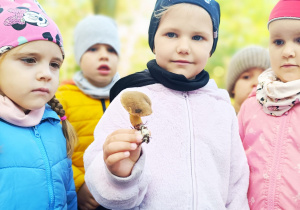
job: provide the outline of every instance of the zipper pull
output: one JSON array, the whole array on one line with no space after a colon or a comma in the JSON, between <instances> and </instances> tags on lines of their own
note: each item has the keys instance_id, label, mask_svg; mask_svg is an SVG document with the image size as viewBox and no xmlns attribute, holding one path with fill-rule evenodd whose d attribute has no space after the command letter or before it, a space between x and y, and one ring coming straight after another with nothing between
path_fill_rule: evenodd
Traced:
<instances>
[{"instance_id":1,"label":"zipper pull","mask_svg":"<svg viewBox=\"0 0 300 210\"><path fill-rule=\"evenodd\" d=\"M37 126L34 126L33 130L34 128L34 133L37 138L41 137L40 136L39 132L38 131Z\"/></svg>"}]
</instances>

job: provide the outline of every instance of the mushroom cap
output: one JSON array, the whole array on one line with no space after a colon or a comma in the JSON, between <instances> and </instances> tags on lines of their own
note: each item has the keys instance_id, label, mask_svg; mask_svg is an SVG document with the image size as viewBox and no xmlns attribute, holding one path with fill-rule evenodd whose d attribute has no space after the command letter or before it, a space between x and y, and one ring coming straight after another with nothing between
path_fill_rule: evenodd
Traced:
<instances>
[{"instance_id":1,"label":"mushroom cap","mask_svg":"<svg viewBox=\"0 0 300 210\"><path fill-rule=\"evenodd\" d=\"M141 117L150 115L152 113L151 102L150 98L145 94L141 92L137 91L126 91L121 94L121 102L124 108L132 115Z\"/></svg>"}]
</instances>

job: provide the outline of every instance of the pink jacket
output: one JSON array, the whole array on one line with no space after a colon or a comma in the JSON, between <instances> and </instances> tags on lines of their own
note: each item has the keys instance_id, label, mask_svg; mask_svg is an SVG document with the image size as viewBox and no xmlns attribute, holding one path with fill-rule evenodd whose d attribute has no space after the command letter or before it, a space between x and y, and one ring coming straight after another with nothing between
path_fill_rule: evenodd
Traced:
<instances>
[{"instance_id":1,"label":"pink jacket","mask_svg":"<svg viewBox=\"0 0 300 210\"><path fill-rule=\"evenodd\" d=\"M280 117L276 117L268 115L263 112L262 106L258 103L254 91L243 104L238 115L240 134L247 157L250 170L250 180L248 194L248 198L250 209L257 210L284 210L293 210L300 209L300 126L300 104L297 104L284 115Z\"/></svg>"},{"instance_id":2,"label":"pink jacket","mask_svg":"<svg viewBox=\"0 0 300 210\"><path fill-rule=\"evenodd\" d=\"M124 178L116 177L109 173L103 160L102 146L108 134L117 129L132 127L129 120L129 115L120 103L120 93L112 102L96 127L95 132L95 141L89 146L84 155L84 163L86 171L85 181L95 199L105 207L115 209L145 209L149 210L200 209L209 209L220 210L224 209L241 210L249 209L246 195L249 179L249 169L238 131L238 125L236 116L226 91L218 89L214 81L210 80L206 86L194 91L184 92L171 90L159 84L155 84L133 89L143 92L148 95L152 102L153 113L143 119L151 133L150 144L142 144L142 154L129 177Z\"/></svg>"}]
</instances>

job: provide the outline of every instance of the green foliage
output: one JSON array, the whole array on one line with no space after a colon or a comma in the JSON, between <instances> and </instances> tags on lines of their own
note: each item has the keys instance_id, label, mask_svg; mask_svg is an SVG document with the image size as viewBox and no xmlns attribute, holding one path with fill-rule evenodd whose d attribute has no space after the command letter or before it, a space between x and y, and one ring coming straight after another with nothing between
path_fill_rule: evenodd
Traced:
<instances>
[{"instance_id":1,"label":"green foliage","mask_svg":"<svg viewBox=\"0 0 300 210\"><path fill-rule=\"evenodd\" d=\"M148 27L155 0L78 0L63 0L65 1L53 0L49 1L43 0L39 0L49 15L55 20L62 33L66 54L66 58L61 71L61 79L67 79L71 78L75 71L79 69L75 61L73 53L73 30L77 23L88 14L98 13L108 15L115 18L117 22L122 46L119 69L121 76L140 71L146 68L146 64L149 60L155 58L148 45ZM267 24L269 13L278 0L254 0L232 1L229 3L225 0L218 0L221 8L221 20L218 45L216 51L210 59L205 69L210 73L211 78L214 78L220 87L225 87L224 81L228 64L233 54L238 50L248 45L255 44L268 47L268 35Z\"/></svg>"},{"instance_id":2,"label":"green foliage","mask_svg":"<svg viewBox=\"0 0 300 210\"><path fill-rule=\"evenodd\" d=\"M115 17L116 12L117 0L92 0L92 4L94 13L97 14L101 14L106 15L111 17Z\"/></svg>"}]
</instances>

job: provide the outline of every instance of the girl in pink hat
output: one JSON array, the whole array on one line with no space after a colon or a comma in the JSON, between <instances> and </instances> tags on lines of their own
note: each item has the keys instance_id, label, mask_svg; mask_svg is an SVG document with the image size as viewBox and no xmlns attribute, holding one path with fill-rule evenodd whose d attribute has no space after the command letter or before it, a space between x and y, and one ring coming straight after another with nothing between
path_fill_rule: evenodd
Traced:
<instances>
[{"instance_id":1,"label":"girl in pink hat","mask_svg":"<svg viewBox=\"0 0 300 210\"><path fill-rule=\"evenodd\" d=\"M273 9L270 15L268 25L270 36L269 49L271 68L265 71L259 76L257 89L253 92L251 97L244 102L239 113L239 122L240 134L247 157L250 168L250 180L248 192L248 198L250 209L264 209L273 210L280 209L293 210L300 209L300 132L299 128L300 118L300 106L299 102L300 96L300 0L280 0Z\"/></svg>"},{"instance_id":2,"label":"girl in pink hat","mask_svg":"<svg viewBox=\"0 0 300 210\"><path fill-rule=\"evenodd\" d=\"M36 0L1 0L0 5L0 198L0 209L77 209L77 201L70 158L76 141L76 135L67 121L62 107L54 95L59 83L59 71L64 59L61 35L56 25L46 14Z\"/></svg>"}]
</instances>

